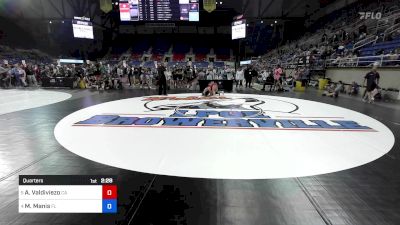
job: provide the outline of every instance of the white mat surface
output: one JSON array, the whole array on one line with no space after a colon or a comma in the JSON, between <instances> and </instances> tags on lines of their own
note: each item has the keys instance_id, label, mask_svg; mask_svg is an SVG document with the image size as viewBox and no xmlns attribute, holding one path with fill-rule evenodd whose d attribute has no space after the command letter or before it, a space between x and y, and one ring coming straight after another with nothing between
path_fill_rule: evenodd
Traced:
<instances>
[{"instance_id":1,"label":"white mat surface","mask_svg":"<svg viewBox=\"0 0 400 225\"><path fill-rule=\"evenodd\" d=\"M0 115L19 111L43 106L52 104L63 101L67 99L71 98L71 95L67 93L57 91L37 90L33 90L14 89L10 90L0 90Z\"/></svg>"}]
</instances>

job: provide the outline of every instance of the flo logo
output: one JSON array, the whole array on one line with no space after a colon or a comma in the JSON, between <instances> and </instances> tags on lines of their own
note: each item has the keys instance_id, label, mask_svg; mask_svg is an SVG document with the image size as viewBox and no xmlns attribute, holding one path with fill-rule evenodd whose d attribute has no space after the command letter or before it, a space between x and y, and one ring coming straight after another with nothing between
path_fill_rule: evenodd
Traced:
<instances>
[{"instance_id":1,"label":"flo logo","mask_svg":"<svg viewBox=\"0 0 400 225\"><path fill-rule=\"evenodd\" d=\"M374 13L376 12L359 12L360 18L361 20L365 20L370 19L378 20L382 18L382 13L380 12Z\"/></svg>"},{"instance_id":2,"label":"flo logo","mask_svg":"<svg viewBox=\"0 0 400 225\"><path fill-rule=\"evenodd\" d=\"M74 126L128 127L167 128L214 128L237 129L266 129L287 130L354 131L375 131L369 127L352 120L347 120L344 118L334 118L330 119L321 117L306 118L296 117L294 113L300 108L296 105L285 101L269 100L270 102L261 99L250 97L235 98L219 97L209 98L189 96L181 98L177 97L155 97L145 98L142 100L144 108L153 114L144 115L143 112L132 112L132 114L122 115L117 113L104 115L94 115L84 120L76 122ZM291 115L286 118L273 116L277 114L284 114ZM155 116L154 112L162 113Z\"/></svg>"}]
</instances>

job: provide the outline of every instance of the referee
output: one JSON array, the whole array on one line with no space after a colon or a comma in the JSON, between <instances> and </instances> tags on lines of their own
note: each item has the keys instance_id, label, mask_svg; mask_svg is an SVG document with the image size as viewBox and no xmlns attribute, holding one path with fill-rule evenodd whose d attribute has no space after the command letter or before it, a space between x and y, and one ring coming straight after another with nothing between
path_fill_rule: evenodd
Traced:
<instances>
[{"instance_id":1,"label":"referee","mask_svg":"<svg viewBox=\"0 0 400 225\"><path fill-rule=\"evenodd\" d=\"M163 64L159 64L161 65L157 68L158 72L158 79L159 91L159 95L167 95L167 80L165 74L166 69Z\"/></svg>"}]
</instances>

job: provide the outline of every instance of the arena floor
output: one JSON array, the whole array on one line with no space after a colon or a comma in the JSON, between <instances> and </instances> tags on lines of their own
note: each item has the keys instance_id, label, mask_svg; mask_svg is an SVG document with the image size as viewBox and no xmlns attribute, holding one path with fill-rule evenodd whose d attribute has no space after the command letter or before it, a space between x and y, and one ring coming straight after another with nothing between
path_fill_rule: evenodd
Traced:
<instances>
[{"instance_id":1,"label":"arena floor","mask_svg":"<svg viewBox=\"0 0 400 225\"><path fill-rule=\"evenodd\" d=\"M320 175L293 178L271 179L218 179L188 178L142 173L116 168L85 159L68 151L58 143L54 136L54 128L59 121L70 114L86 107L115 100L144 96L155 95L155 90L135 90L105 92L72 90L55 90L57 98L46 93L47 99L31 100L28 107L21 107L35 91L16 90L14 94L4 90L0 91L0 225L28 225L51 224L63 225L78 224L199 224L233 225L294 224L312 225L335 224L358 224L362 225L375 224L400 224L400 144L396 141L392 150L378 159L361 166L337 172ZM118 175L119 214L115 215L87 214L18 214L18 174L67 175ZM400 104L392 102L369 104L362 102L359 98L341 96L337 99L323 97L317 91L311 90L304 93L284 93L279 96L316 101L346 108L368 115L386 125L393 133L396 139L400 137ZM271 93L254 90L244 90L237 93L265 95ZM96 142L96 138L87 133L87 143ZM202 143L195 136L191 142L194 146ZM134 143L130 140L126 140L115 138L116 142ZM16 93L24 97L9 99ZM333 143L324 143L328 146Z\"/></svg>"}]
</instances>

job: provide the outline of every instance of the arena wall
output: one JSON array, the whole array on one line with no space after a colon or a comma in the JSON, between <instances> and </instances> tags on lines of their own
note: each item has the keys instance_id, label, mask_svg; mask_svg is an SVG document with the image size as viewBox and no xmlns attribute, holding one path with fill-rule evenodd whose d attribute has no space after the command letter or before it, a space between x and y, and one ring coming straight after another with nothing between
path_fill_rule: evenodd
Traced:
<instances>
[{"instance_id":1,"label":"arena wall","mask_svg":"<svg viewBox=\"0 0 400 225\"><path fill-rule=\"evenodd\" d=\"M355 81L359 84L362 84L365 74L371 70L371 68L328 68L326 72L326 77L331 79L333 82L337 82L341 80L342 82L346 83L350 83ZM387 88L400 89L400 68L379 68L378 71L381 77L379 86L383 88Z\"/></svg>"}]
</instances>

